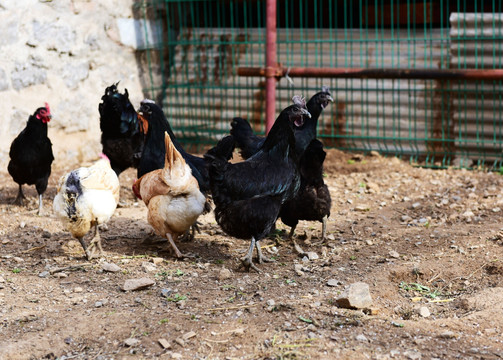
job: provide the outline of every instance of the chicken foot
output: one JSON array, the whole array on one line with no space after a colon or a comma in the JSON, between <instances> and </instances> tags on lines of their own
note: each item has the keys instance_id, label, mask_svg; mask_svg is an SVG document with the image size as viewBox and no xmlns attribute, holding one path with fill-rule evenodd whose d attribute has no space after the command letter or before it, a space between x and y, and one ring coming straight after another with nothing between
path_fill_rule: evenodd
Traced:
<instances>
[{"instance_id":1,"label":"chicken foot","mask_svg":"<svg viewBox=\"0 0 503 360\"><path fill-rule=\"evenodd\" d=\"M183 258L192 258L195 256L187 254L183 254L177 247L174 241L173 237L170 233L166 233L166 237L171 246L175 253L175 256L180 259Z\"/></svg>"},{"instance_id":2,"label":"chicken foot","mask_svg":"<svg viewBox=\"0 0 503 360\"><path fill-rule=\"evenodd\" d=\"M98 224L99 223L95 222L95 231L93 237L90 242L88 247L87 250L85 249L88 260L90 260L95 257L95 253L94 250L97 246L99 252L99 256L102 256L104 252L102 247L100 233L99 235Z\"/></svg>"},{"instance_id":3,"label":"chicken foot","mask_svg":"<svg viewBox=\"0 0 503 360\"><path fill-rule=\"evenodd\" d=\"M13 203L13 204L17 205L21 205L23 204L23 200L26 198L24 194L22 189L22 185L19 185L19 188L17 196Z\"/></svg>"},{"instance_id":4,"label":"chicken foot","mask_svg":"<svg viewBox=\"0 0 503 360\"><path fill-rule=\"evenodd\" d=\"M260 272L260 271L254 264L252 259L253 255L253 251L255 247L257 250L257 262L261 264L265 262L270 262L274 261L264 256L261 250L261 248L259 242L253 237L252 237L249 248L246 255L240 259L243 267L249 272L250 268L254 269L255 271Z\"/></svg>"}]
</instances>

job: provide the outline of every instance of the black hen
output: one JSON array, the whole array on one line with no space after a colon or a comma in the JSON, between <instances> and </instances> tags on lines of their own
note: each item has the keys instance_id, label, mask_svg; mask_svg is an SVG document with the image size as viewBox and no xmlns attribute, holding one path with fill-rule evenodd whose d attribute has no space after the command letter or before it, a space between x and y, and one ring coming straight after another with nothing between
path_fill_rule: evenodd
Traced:
<instances>
[{"instance_id":1,"label":"black hen","mask_svg":"<svg viewBox=\"0 0 503 360\"><path fill-rule=\"evenodd\" d=\"M306 120L303 126L295 129L296 151L299 157L316 135L316 130L319 117L323 110L327 107L329 103L334 101L327 86L323 86L322 91L315 94L311 98L307 103L307 110L311 113L311 118ZM266 138L255 135L249 123L243 118L235 117L231 123L231 128L230 132L234 137L236 141L236 146L241 149L240 154L245 159L249 158L258 151L264 142Z\"/></svg>"},{"instance_id":2,"label":"black hen","mask_svg":"<svg viewBox=\"0 0 503 360\"><path fill-rule=\"evenodd\" d=\"M197 179L200 190L203 194L207 195L209 191L209 183L208 172L204 159L190 154L186 152L176 138L161 108L151 100L146 99L141 102L141 105L138 111L140 120L141 131L145 134L145 141L143 151L140 160L137 173L138 178L151 171L163 168L165 159L164 132L167 132L172 142L191 169L193 176Z\"/></svg>"},{"instance_id":3,"label":"black hen","mask_svg":"<svg viewBox=\"0 0 503 360\"><path fill-rule=\"evenodd\" d=\"M292 228L288 237L292 237L299 220L305 220L318 221L322 222L322 241L325 239L327 218L330 216L331 198L328 188L324 182L323 177L323 165L326 155L322 143L318 140L314 138L308 146L300 160L300 164L299 168L301 176L301 184L298 192L295 197L284 203L281 209L279 216L284 223Z\"/></svg>"},{"instance_id":4,"label":"black hen","mask_svg":"<svg viewBox=\"0 0 503 360\"><path fill-rule=\"evenodd\" d=\"M103 152L110 160L111 166L118 176L123 171L130 167L137 167L141 154L143 143L143 135L139 130L139 124L137 114L129 99L128 92L126 88L124 94L119 93L117 87L118 83L107 87L99 105L100 121L100 127L102 132L101 141L103 148Z\"/></svg>"},{"instance_id":5,"label":"black hen","mask_svg":"<svg viewBox=\"0 0 503 360\"><path fill-rule=\"evenodd\" d=\"M233 164L227 162L225 155L229 153L229 141L222 139L211 154L207 153L205 157L208 163L211 189L213 201L215 205L215 217L217 222L228 235L244 239L252 239L246 256L240 259L247 270L252 268L258 271L252 260L253 248L257 249L259 264L267 260L262 254L259 241L271 231L278 216L282 204L296 194L300 183L297 157L295 151L295 140L293 129L302 126L304 122L304 116L311 116L305 108L305 102L298 97L294 97L295 104L288 107L281 112L259 151L253 156L245 161Z\"/></svg>"},{"instance_id":6,"label":"black hen","mask_svg":"<svg viewBox=\"0 0 503 360\"><path fill-rule=\"evenodd\" d=\"M22 184L35 185L39 198L39 203L38 214L41 215L42 209L42 195L46 190L51 172L51 165L54 159L52 149L52 144L47 135L48 131L47 124L52 117L49 106L46 102L45 107L41 107L36 110L34 114L29 117L26 127L12 142L9 153L10 159L8 166L8 172L19 186L18 194L15 200L15 204L22 204L24 197L22 189Z\"/></svg>"}]
</instances>

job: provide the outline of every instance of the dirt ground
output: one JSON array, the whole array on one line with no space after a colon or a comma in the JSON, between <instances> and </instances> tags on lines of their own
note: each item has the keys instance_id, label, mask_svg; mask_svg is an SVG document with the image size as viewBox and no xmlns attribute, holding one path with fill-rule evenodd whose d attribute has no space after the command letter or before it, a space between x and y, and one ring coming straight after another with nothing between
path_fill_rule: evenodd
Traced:
<instances>
[{"instance_id":1,"label":"dirt ground","mask_svg":"<svg viewBox=\"0 0 503 360\"><path fill-rule=\"evenodd\" d=\"M121 204L102 235L106 257L86 261L80 246L63 228L51 210L58 177L78 164L55 163L44 201L45 216L36 216L37 201L34 187L24 187L29 200L25 208L11 205L18 189L4 168L0 172L0 359L9 359L341 359L495 359L503 357L503 227L501 223L503 204L503 178L500 174L477 171L422 169L399 160L374 155L365 157L329 150L326 162L326 182L330 189L333 203L326 242L320 243L321 223L301 222L295 233L303 250L315 252L318 258L310 260L298 255L287 236L289 228L278 222L276 234L263 241L264 251L277 261L260 265L261 273L242 271L237 260L248 247L248 242L225 235L216 223L212 213L201 217L201 231L192 242L179 242L180 251L195 254L195 259L177 261L161 238L151 236L144 205L135 201L129 188L136 173L131 169L121 175ZM337 307L336 300L345 287L357 281L369 284L373 304L371 309L354 310ZM138 291L122 291L125 280L146 277L156 283ZM120 267L118 272L104 271L104 262Z\"/></svg>"}]
</instances>

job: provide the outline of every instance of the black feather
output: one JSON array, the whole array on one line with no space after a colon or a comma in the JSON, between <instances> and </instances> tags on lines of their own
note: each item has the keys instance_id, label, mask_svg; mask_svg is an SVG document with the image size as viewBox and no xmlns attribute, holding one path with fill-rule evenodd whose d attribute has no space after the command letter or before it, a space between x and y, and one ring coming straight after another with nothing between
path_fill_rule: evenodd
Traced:
<instances>
[{"instance_id":1,"label":"black feather","mask_svg":"<svg viewBox=\"0 0 503 360\"><path fill-rule=\"evenodd\" d=\"M102 101L99 105L101 137L101 141L103 148L103 152L110 160L112 168L118 176L121 172L130 167L137 167L143 146L143 135L139 129L139 124L137 114L129 99L127 88L122 95L117 88L117 84L113 84L105 89L105 93L101 99Z\"/></svg>"}]
</instances>

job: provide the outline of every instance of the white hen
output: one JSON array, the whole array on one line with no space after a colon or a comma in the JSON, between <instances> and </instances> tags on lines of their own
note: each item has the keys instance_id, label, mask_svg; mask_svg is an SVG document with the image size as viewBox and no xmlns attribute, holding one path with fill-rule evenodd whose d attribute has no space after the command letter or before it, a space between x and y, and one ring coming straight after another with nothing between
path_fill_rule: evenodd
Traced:
<instances>
[{"instance_id":1,"label":"white hen","mask_svg":"<svg viewBox=\"0 0 503 360\"><path fill-rule=\"evenodd\" d=\"M61 178L58 187L58 192L54 199L53 210L73 236L79 240L89 260L95 256L94 249L97 245L101 256L103 252L101 241L97 226L107 222L115 211L119 198L120 185L117 175L111 168L109 159L104 156L90 167L82 167L72 171ZM83 239L92 226L96 227L94 235L87 247Z\"/></svg>"}]
</instances>

